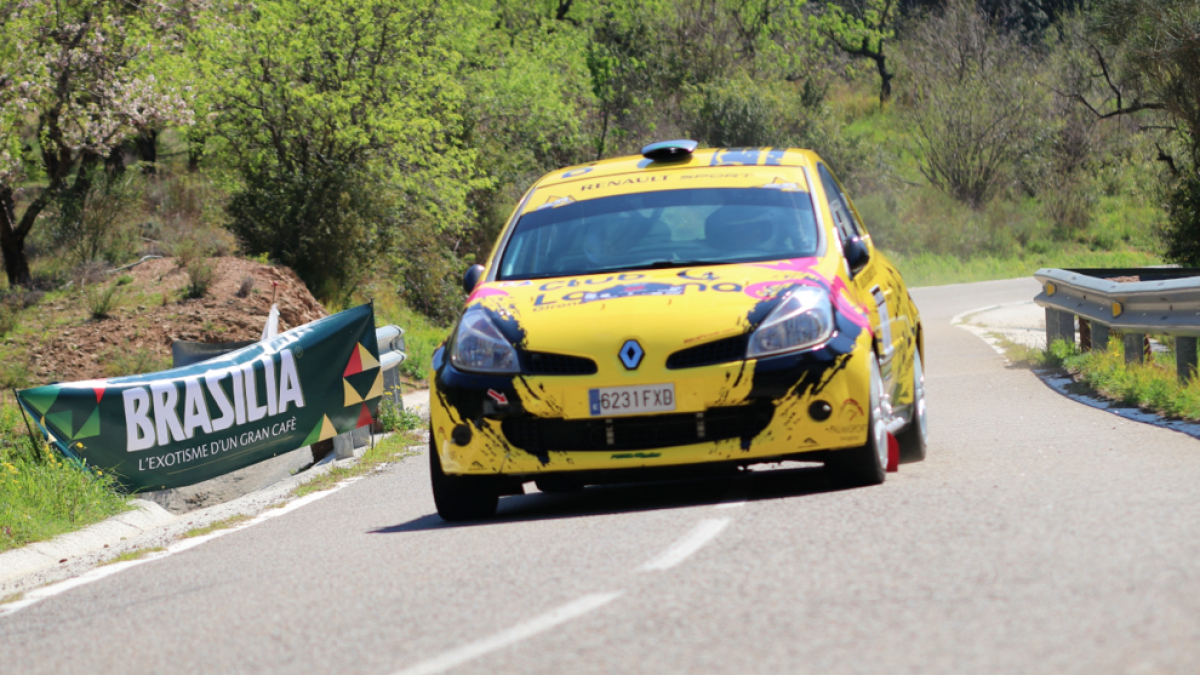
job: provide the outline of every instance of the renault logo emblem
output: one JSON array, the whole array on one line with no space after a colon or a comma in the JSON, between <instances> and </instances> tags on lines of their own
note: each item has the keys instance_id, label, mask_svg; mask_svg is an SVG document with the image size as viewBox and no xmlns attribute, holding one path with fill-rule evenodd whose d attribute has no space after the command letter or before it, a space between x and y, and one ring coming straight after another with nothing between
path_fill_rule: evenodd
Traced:
<instances>
[{"instance_id":1,"label":"renault logo emblem","mask_svg":"<svg viewBox=\"0 0 1200 675\"><path fill-rule=\"evenodd\" d=\"M644 355L644 351L640 344L635 340L628 340L622 346L619 352L619 357L626 369L631 370L637 369Z\"/></svg>"}]
</instances>

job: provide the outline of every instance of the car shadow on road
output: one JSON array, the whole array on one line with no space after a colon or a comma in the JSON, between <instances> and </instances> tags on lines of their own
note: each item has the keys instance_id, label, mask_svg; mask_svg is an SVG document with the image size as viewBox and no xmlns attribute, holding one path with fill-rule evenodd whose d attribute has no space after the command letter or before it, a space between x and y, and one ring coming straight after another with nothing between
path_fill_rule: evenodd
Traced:
<instances>
[{"instance_id":1,"label":"car shadow on road","mask_svg":"<svg viewBox=\"0 0 1200 675\"><path fill-rule=\"evenodd\" d=\"M823 467L789 463L786 468L758 469L721 477L592 486L572 492L560 493L535 493L501 498L496 517L488 519L448 523L434 513L399 524L370 531L375 534L394 534L451 528L493 526L516 522L561 519L655 510L717 505L723 502L743 501L754 502L821 494L840 490L831 484Z\"/></svg>"}]
</instances>

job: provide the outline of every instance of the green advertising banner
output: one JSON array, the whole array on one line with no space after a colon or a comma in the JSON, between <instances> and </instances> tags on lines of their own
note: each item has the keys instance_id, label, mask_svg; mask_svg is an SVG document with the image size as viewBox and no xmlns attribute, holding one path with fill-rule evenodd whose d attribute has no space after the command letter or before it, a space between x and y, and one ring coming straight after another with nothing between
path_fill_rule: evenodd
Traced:
<instances>
[{"instance_id":1,"label":"green advertising banner","mask_svg":"<svg viewBox=\"0 0 1200 675\"><path fill-rule=\"evenodd\" d=\"M36 421L49 443L65 455L112 474L131 492L191 485L370 424L384 391L372 307L366 304L287 331L274 338L201 363L152 374L44 386L16 392L21 405Z\"/></svg>"}]
</instances>

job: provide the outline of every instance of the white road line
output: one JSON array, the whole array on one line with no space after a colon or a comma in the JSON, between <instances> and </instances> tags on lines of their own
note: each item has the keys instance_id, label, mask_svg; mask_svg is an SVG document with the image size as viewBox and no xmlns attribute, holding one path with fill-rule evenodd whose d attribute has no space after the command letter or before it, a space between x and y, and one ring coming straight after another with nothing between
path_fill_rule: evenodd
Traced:
<instances>
[{"instance_id":1,"label":"white road line","mask_svg":"<svg viewBox=\"0 0 1200 675\"><path fill-rule=\"evenodd\" d=\"M103 579L131 568L188 550L212 540L284 515L332 494L360 480L362 475L339 483L329 489L316 492L294 500L279 508L269 508L250 520L228 528L217 530L209 534L180 540L168 546L165 550L147 554L143 558L97 567L82 575L24 593L21 600L0 605L0 617L14 613L49 598L81 586Z\"/></svg>"},{"instance_id":2,"label":"white road line","mask_svg":"<svg viewBox=\"0 0 1200 675\"><path fill-rule=\"evenodd\" d=\"M721 509L726 509L743 507L746 503L745 499L734 501L728 501L717 504L714 508Z\"/></svg>"},{"instance_id":3,"label":"white road line","mask_svg":"<svg viewBox=\"0 0 1200 675\"><path fill-rule=\"evenodd\" d=\"M623 591L608 593L591 594L511 628L453 650L442 655L422 662L400 671L395 675L430 675L443 672L467 662L534 636L563 623L606 605L624 593Z\"/></svg>"},{"instance_id":4,"label":"white road line","mask_svg":"<svg viewBox=\"0 0 1200 675\"><path fill-rule=\"evenodd\" d=\"M658 571L668 569L680 563L715 538L730 523L730 519L707 519L700 522L692 531L676 542L663 553L644 564L640 569L644 571Z\"/></svg>"}]
</instances>

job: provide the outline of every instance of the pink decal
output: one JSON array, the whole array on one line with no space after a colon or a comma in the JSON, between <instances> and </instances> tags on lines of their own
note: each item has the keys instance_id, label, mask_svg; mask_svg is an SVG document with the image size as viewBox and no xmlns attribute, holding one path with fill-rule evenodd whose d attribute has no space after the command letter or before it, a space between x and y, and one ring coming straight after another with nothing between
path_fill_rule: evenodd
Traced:
<instances>
[{"instance_id":1,"label":"pink decal","mask_svg":"<svg viewBox=\"0 0 1200 675\"><path fill-rule=\"evenodd\" d=\"M828 288L828 285L821 283L814 279L800 278L798 279L788 279L759 282L745 287L744 292L754 298L759 299L767 299L775 297L777 289L783 289L795 285L801 285Z\"/></svg>"},{"instance_id":2,"label":"pink decal","mask_svg":"<svg viewBox=\"0 0 1200 675\"><path fill-rule=\"evenodd\" d=\"M751 266L784 271L794 271L799 272L810 271L818 262L818 258L806 258L792 259L768 263L756 263Z\"/></svg>"},{"instance_id":3,"label":"pink decal","mask_svg":"<svg viewBox=\"0 0 1200 675\"><path fill-rule=\"evenodd\" d=\"M467 299L467 303L473 302L474 300L481 299L493 296L508 296L507 292L497 289L484 286L476 289Z\"/></svg>"},{"instance_id":4,"label":"pink decal","mask_svg":"<svg viewBox=\"0 0 1200 675\"><path fill-rule=\"evenodd\" d=\"M776 296L775 290L794 285L802 285L823 288L829 291L833 302L838 311L855 324L873 333L870 327L868 314L850 300L845 282L839 277L835 278L832 283L818 274L808 271L812 278L800 278L768 281L751 284L744 289L745 294L757 299L767 299Z\"/></svg>"}]
</instances>

